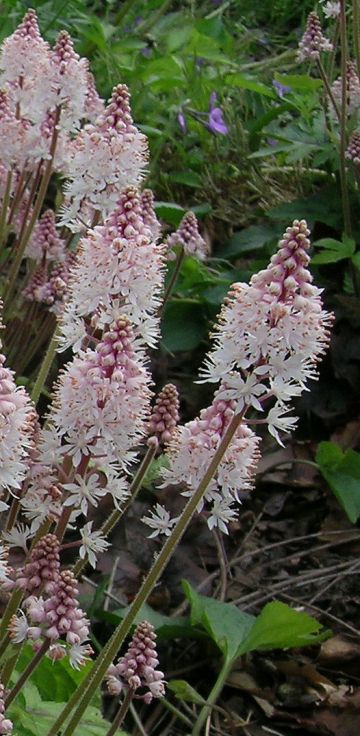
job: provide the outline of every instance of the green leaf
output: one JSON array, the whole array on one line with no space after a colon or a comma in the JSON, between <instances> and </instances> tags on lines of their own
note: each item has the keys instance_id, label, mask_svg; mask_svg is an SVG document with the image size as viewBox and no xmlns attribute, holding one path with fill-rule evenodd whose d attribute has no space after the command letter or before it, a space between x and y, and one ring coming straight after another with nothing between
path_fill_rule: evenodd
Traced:
<instances>
[{"instance_id":1,"label":"green leaf","mask_svg":"<svg viewBox=\"0 0 360 736\"><path fill-rule=\"evenodd\" d=\"M320 248L325 249L320 253L316 253L312 258L312 264L324 264L337 262L351 257L355 250L356 246L355 241L349 238L347 238L342 242L332 238L325 238L314 242L313 244L315 248Z\"/></svg>"},{"instance_id":2,"label":"green leaf","mask_svg":"<svg viewBox=\"0 0 360 736\"><path fill-rule=\"evenodd\" d=\"M134 625L146 620L154 626L158 640L163 641L172 640L176 638L199 638L199 632L194 632L193 628L190 624L188 617L170 617L160 613L151 608L148 604L144 604L134 620ZM116 609L110 612L104 611L96 611L97 618L108 621L116 626L122 620L129 610L129 607L125 607Z\"/></svg>"},{"instance_id":3,"label":"green leaf","mask_svg":"<svg viewBox=\"0 0 360 736\"><path fill-rule=\"evenodd\" d=\"M278 220L285 224L287 224L295 219L303 218L310 222L320 222L339 229L341 228L341 214L338 207L338 191L332 184L325 187L321 190L305 198L301 198L291 202L279 205L266 213L271 220Z\"/></svg>"},{"instance_id":4,"label":"green leaf","mask_svg":"<svg viewBox=\"0 0 360 736\"><path fill-rule=\"evenodd\" d=\"M319 444L316 456L316 461L320 468L322 474L349 519L352 523L356 523L360 516L360 454L349 448L345 453L335 443L327 442L323 442Z\"/></svg>"},{"instance_id":5,"label":"green leaf","mask_svg":"<svg viewBox=\"0 0 360 736\"><path fill-rule=\"evenodd\" d=\"M252 225L238 232L235 232L228 242L221 249L221 256L226 258L237 256L256 250L263 248L263 246L278 236L278 229L270 223L263 225Z\"/></svg>"},{"instance_id":6,"label":"green leaf","mask_svg":"<svg viewBox=\"0 0 360 736\"><path fill-rule=\"evenodd\" d=\"M273 89L258 81L254 78L250 77L238 72L232 73L226 75L224 80L224 84L231 87L237 87L248 90L256 92L264 96L274 99L279 99L273 90Z\"/></svg>"},{"instance_id":7,"label":"green leaf","mask_svg":"<svg viewBox=\"0 0 360 736\"><path fill-rule=\"evenodd\" d=\"M48 732L63 709L65 702L61 703L46 701L42 700L36 687L30 683L26 683L22 691L25 699L25 704L20 704L18 698L10 707L8 713L10 718L16 725L15 736L46 736ZM100 710L92 706L89 706L76 729L76 736L105 736L109 728L109 722L102 717ZM125 732L121 731L119 735L126 736Z\"/></svg>"},{"instance_id":8,"label":"green leaf","mask_svg":"<svg viewBox=\"0 0 360 736\"><path fill-rule=\"evenodd\" d=\"M186 681L182 680L172 680L167 683L167 688L172 692L173 692L178 699L183 701L193 703L199 705L204 705L206 702L198 692L190 685Z\"/></svg>"},{"instance_id":9,"label":"green leaf","mask_svg":"<svg viewBox=\"0 0 360 736\"><path fill-rule=\"evenodd\" d=\"M49 658L44 657L32 675L32 682L37 688L39 692L39 696L44 700L51 700L55 702L65 702L71 695L92 666L90 662L83 668L79 671L74 670L70 665L67 658L54 663ZM33 658L34 654L31 645L26 645L22 651L16 669L20 672L25 668L29 661Z\"/></svg>"},{"instance_id":10,"label":"green leaf","mask_svg":"<svg viewBox=\"0 0 360 736\"><path fill-rule=\"evenodd\" d=\"M322 626L317 620L305 613L296 611L282 602L274 601L266 605L257 618L248 635L239 648L238 655L254 650L301 647L318 643L329 637L331 633L329 630L324 630Z\"/></svg>"},{"instance_id":11,"label":"green leaf","mask_svg":"<svg viewBox=\"0 0 360 736\"><path fill-rule=\"evenodd\" d=\"M168 202L154 202L154 208L155 212L159 218L172 225L174 225L176 229L187 210L177 204Z\"/></svg>"},{"instance_id":12,"label":"green leaf","mask_svg":"<svg viewBox=\"0 0 360 736\"><path fill-rule=\"evenodd\" d=\"M207 325L200 308L200 305L195 303L193 299L191 304L185 300L174 300L167 305L162 325L162 343L165 349L171 352L188 351L195 349L206 336L207 332Z\"/></svg>"},{"instance_id":13,"label":"green leaf","mask_svg":"<svg viewBox=\"0 0 360 736\"><path fill-rule=\"evenodd\" d=\"M202 187L203 183L202 177L198 174L194 172L190 171L181 171L173 174L169 174L167 178L169 181L185 185L186 186L197 188Z\"/></svg>"},{"instance_id":14,"label":"green leaf","mask_svg":"<svg viewBox=\"0 0 360 736\"><path fill-rule=\"evenodd\" d=\"M315 91L321 88L323 83L320 79L316 79L312 78L308 75L283 75L277 73L276 72L274 76L277 81L283 85L291 88L291 90L298 91Z\"/></svg>"},{"instance_id":15,"label":"green leaf","mask_svg":"<svg viewBox=\"0 0 360 736\"><path fill-rule=\"evenodd\" d=\"M237 651L255 622L255 618L251 615L241 612L236 606L230 603L224 603L218 600L199 595L186 580L181 582L186 596L190 603L191 607L191 621L194 626L202 626L216 644L227 660L231 660L236 655Z\"/></svg>"}]
</instances>

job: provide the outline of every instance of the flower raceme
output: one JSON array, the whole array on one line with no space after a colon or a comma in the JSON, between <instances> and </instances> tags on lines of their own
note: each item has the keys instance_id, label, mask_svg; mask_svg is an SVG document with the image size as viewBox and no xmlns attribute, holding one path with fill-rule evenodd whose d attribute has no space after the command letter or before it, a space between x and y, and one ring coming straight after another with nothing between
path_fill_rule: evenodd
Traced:
<instances>
[{"instance_id":1,"label":"flower raceme","mask_svg":"<svg viewBox=\"0 0 360 736\"><path fill-rule=\"evenodd\" d=\"M259 440L249 427L251 420L247 415L250 409L261 413L256 422L267 424L270 433L282 444L280 433L293 431L297 419L290 415L292 399L300 395L306 386L308 380L317 378L317 365L327 346L332 316L322 309L321 290L312 284L312 277L308 269L310 241L306 222L295 220L280 240L278 250L272 257L268 268L254 275L249 283L234 283L223 306L213 333L214 345L207 357L202 371L203 381L219 383L212 405L201 412L198 418L176 429L167 449L168 467L163 468L164 485L180 484L185 488L184 495L193 495L221 442L227 427L234 416L240 413L241 421L232 441L226 450L198 508L206 513L210 529L216 526L226 534L228 523L236 518L235 506L241 499L242 493L251 487L259 454ZM155 511L143 520L153 530L151 536L170 533L175 521L158 503Z\"/></svg>"},{"instance_id":2,"label":"flower raceme","mask_svg":"<svg viewBox=\"0 0 360 736\"><path fill-rule=\"evenodd\" d=\"M214 346L207 357L203 373L204 379L214 382L221 381L220 396L226 399L236 399L238 411L249 405L262 412L264 403L275 398L275 405L268 416L270 432L279 440L278 429L293 428L293 421L281 417L289 411L288 403L306 388L306 382L317 377L317 365L327 346L332 316L322 309L321 290L312 284L312 277L308 269L310 241L308 237L310 233L304 220L296 220L287 229L267 269L253 276L249 285L241 283L233 285L221 311L213 336Z\"/></svg>"}]
</instances>

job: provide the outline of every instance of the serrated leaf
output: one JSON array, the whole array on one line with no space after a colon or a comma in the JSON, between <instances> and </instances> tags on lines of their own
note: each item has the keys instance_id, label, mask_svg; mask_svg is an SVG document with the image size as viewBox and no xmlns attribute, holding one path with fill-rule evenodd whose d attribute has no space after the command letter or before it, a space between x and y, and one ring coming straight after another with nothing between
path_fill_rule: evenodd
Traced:
<instances>
[{"instance_id":1,"label":"serrated leaf","mask_svg":"<svg viewBox=\"0 0 360 736\"><path fill-rule=\"evenodd\" d=\"M271 241L276 235L277 231L275 227L270 224L268 225L252 225L238 232L235 232L228 242L221 248L221 257L232 257L241 255L245 253L260 249L267 243Z\"/></svg>"},{"instance_id":2,"label":"serrated leaf","mask_svg":"<svg viewBox=\"0 0 360 736\"><path fill-rule=\"evenodd\" d=\"M360 516L360 454L349 448L345 453L334 443L328 442L324 442L319 445L316 457L316 461L324 478L351 522L356 523Z\"/></svg>"},{"instance_id":3,"label":"serrated leaf","mask_svg":"<svg viewBox=\"0 0 360 736\"><path fill-rule=\"evenodd\" d=\"M312 258L312 264L322 264L338 262L347 258L351 257L355 250L356 246L355 241L349 238L343 241L344 242L331 238L323 238L313 243L313 247L324 249L322 253L316 253Z\"/></svg>"},{"instance_id":4,"label":"serrated leaf","mask_svg":"<svg viewBox=\"0 0 360 736\"><path fill-rule=\"evenodd\" d=\"M318 643L329 637L332 632L323 629L322 625L314 618L305 613L296 611L282 602L274 601L266 605L257 618L248 635L239 648L238 655L255 650L302 647Z\"/></svg>"}]
</instances>

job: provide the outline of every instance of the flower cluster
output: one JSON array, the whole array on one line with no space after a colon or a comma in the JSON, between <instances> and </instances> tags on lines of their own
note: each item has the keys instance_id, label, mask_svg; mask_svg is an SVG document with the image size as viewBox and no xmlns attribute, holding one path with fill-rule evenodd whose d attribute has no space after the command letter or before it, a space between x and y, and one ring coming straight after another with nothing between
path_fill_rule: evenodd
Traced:
<instances>
[{"instance_id":1,"label":"flower cluster","mask_svg":"<svg viewBox=\"0 0 360 736\"><path fill-rule=\"evenodd\" d=\"M55 660L68 655L71 666L77 669L84 664L86 660L92 652L90 645L86 643L89 633L89 623L79 605L77 599L78 591L73 573L67 569L58 574L48 587L49 597L45 599L41 596L32 595L25 599L24 604L25 611L13 616L9 625L9 636L14 644L18 644L28 639L34 643L35 648L39 648L42 642L48 640L49 644L48 656Z\"/></svg>"},{"instance_id":2,"label":"flower cluster","mask_svg":"<svg viewBox=\"0 0 360 736\"><path fill-rule=\"evenodd\" d=\"M299 44L298 59L301 62L307 59L315 60L319 58L321 52L331 52L333 49L333 45L323 34L320 21L317 13L314 11L309 14L305 31L303 36Z\"/></svg>"},{"instance_id":3,"label":"flower cluster","mask_svg":"<svg viewBox=\"0 0 360 736\"><path fill-rule=\"evenodd\" d=\"M308 269L310 240L306 222L296 220L287 229L279 243L279 249L272 258L268 268L254 275L249 284L239 283L232 286L219 317L219 321L213 335L214 346L207 358L203 373L207 380L215 382L221 381L220 396L226 399L237 399L237 411L242 411L245 406L252 406L259 411L263 411L263 403L272 397L276 401L267 418L270 432L279 440L278 430L288 431L293 428L294 422L283 417L288 411L288 403L305 389L307 380L316 378L319 358L324 353L328 343L331 316L322 309L321 290L312 284L312 277Z\"/></svg>"},{"instance_id":4,"label":"flower cluster","mask_svg":"<svg viewBox=\"0 0 360 736\"><path fill-rule=\"evenodd\" d=\"M182 219L177 230L167 237L166 244L169 250L176 246L180 246L183 250L185 255L195 256L201 260L204 260L208 255L208 247L205 241L202 237L199 232L197 219L193 212L188 212ZM170 260L174 260L175 255L170 252L168 256Z\"/></svg>"},{"instance_id":5,"label":"flower cluster","mask_svg":"<svg viewBox=\"0 0 360 736\"><path fill-rule=\"evenodd\" d=\"M357 68L355 62L348 60L346 67L346 97L347 113L350 115L360 107L360 81L357 72ZM342 103L342 78L341 76L332 83L331 89L334 99L340 107Z\"/></svg>"},{"instance_id":6,"label":"flower cluster","mask_svg":"<svg viewBox=\"0 0 360 736\"><path fill-rule=\"evenodd\" d=\"M11 734L13 729L13 724L11 720L4 716L5 708L4 699L5 701L5 691L4 687L2 683L0 683L0 734L2 735Z\"/></svg>"},{"instance_id":7,"label":"flower cluster","mask_svg":"<svg viewBox=\"0 0 360 736\"><path fill-rule=\"evenodd\" d=\"M61 321L61 344L65 347L72 345L74 350L79 349L88 330L102 329L117 316L123 314L130 318L138 334L147 343L154 347L158 332L160 297L164 274L163 247L156 244L152 232L150 223L155 224L155 216L151 211L151 202L148 194L143 201L134 187L127 187L122 193L113 211L101 226L97 226L82 239L77 256L77 261L72 271L67 303Z\"/></svg>"},{"instance_id":8,"label":"flower cluster","mask_svg":"<svg viewBox=\"0 0 360 736\"><path fill-rule=\"evenodd\" d=\"M159 663L156 648L156 637L153 626L144 620L137 626L126 654L118 660L117 664L109 667L107 675L107 684L109 692L114 695L119 695L124 689L129 691L148 704L155 698L162 698L165 694L164 673L156 669ZM141 689L145 689L144 693L137 693Z\"/></svg>"},{"instance_id":9,"label":"flower cluster","mask_svg":"<svg viewBox=\"0 0 360 736\"><path fill-rule=\"evenodd\" d=\"M181 484L185 489L182 495L191 496L204 476L213 457L235 412L236 403L232 401L224 401L216 395L211 406L201 411L199 417L178 428L174 433L166 452L169 467L165 467L162 471L165 485ZM206 491L198 509L206 514L209 529L216 527L227 534L229 522L235 520L237 515L235 509L246 491L251 490L259 456L259 439L246 424L241 424L237 430L235 435ZM174 524L174 520L158 503L155 512L149 517L142 518L145 523L154 530L152 537L160 533L168 535Z\"/></svg>"}]
</instances>

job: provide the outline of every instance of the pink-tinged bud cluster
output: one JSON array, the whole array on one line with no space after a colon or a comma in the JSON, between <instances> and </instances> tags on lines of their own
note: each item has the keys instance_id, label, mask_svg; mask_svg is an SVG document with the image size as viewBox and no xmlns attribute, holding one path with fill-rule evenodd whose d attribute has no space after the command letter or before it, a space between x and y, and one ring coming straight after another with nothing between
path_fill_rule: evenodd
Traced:
<instances>
[{"instance_id":1,"label":"pink-tinged bud cluster","mask_svg":"<svg viewBox=\"0 0 360 736\"><path fill-rule=\"evenodd\" d=\"M183 496L191 496L197 488L209 465L235 412L236 402L222 400L216 396L211 406L201 411L200 416L175 430L166 453L170 466L161 470L166 485L171 484L184 485L187 490L183 492ZM209 528L217 527L227 534L227 524L237 518L235 507L244 492L251 490L259 456L259 438L245 425L241 423L235 435L206 491L198 510L206 512ZM156 519L142 520L156 530ZM165 533L164 525L159 531Z\"/></svg>"},{"instance_id":2,"label":"pink-tinged bud cluster","mask_svg":"<svg viewBox=\"0 0 360 736\"><path fill-rule=\"evenodd\" d=\"M183 218L177 230L170 235L166 240L166 244L169 250L176 246L180 246L183 248L185 255L195 256L201 260L204 260L209 254L209 250L205 241L202 237L199 232L197 219L193 212L187 212ZM174 259L174 254L169 254L170 259Z\"/></svg>"},{"instance_id":3,"label":"pink-tinged bud cluster","mask_svg":"<svg viewBox=\"0 0 360 736\"><path fill-rule=\"evenodd\" d=\"M66 172L68 179L65 188L65 199L61 224L65 224L75 231L81 229L80 219L89 218L89 212L99 212L104 218L113 210L123 189L128 185L137 186L141 182L147 162L148 151L146 138L133 124L130 109L130 95L125 85L119 85L114 90L108 105L93 125L86 125L68 146L68 159Z\"/></svg>"},{"instance_id":4,"label":"pink-tinged bud cluster","mask_svg":"<svg viewBox=\"0 0 360 736\"><path fill-rule=\"evenodd\" d=\"M157 669L159 662L156 647L156 636L153 626L144 620L137 626L126 654L118 660L117 665L111 665L107 674L107 684L109 692L113 695L118 695L124 690L136 693L135 697L140 698L148 705L154 698L162 698L165 694L164 673ZM146 689L143 693L138 693L139 689Z\"/></svg>"},{"instance_id":5,"label":"pink-tinged bud cluster","mask_svg":"<svg viewBox=\"0 0 360 736\"><path fill-rule=\"evenodd\" d=\"M58 538L53 534L45 534L35 546L31 552L29 561L25 564L23 568L17 570L16 586L21 588L29 595L38 595L42 588L47 592L52 592L54 582L58 577L60 570L60 557L59 553L60 545Z\"/></svg>"},{"instance_id":6,"label":"pink-tinged bud cluster","mask_svg":"<svg viewBox=\"0 0 360 736\"><path fill-rule=\"evenodd\" d=\"M360 163L360 132L355 132L351 137L350 141L346 150L345 155L346 159L350 160L354 164L359 167Z\"/></svg>"},{"instance_id":7,"label":"pink-tinged bud cluster","mask_svg":"<svg viewBox=\"0 0 360 736\"><path fill-rule=\"evenodd\" d=\"M25 476L28 468L28 456L32 443L33 428L36 417L34 408L24 388L16 386L13 372L4 366L6 356L0 355L0 492L5 489L18 489Z\"/></svg>"},{"instance_id":8,"label":"pink-tinged bud cluster","mask_svg":"<svg viewBox=\"0 0 360 736\"><path fill-rule=\"evenodd\" d=\"M55 214L53 210L49 209L45 211L36 225L27 247L26 252L26 256L38 262L48 261L62 261L65 257L65 247L64 240L58 235L55 224Z\"/></svg>"},{"instance_id":9,"label":"pink-tinged bud cluster","mask_svg":"<svg viewBox=\"0 0 360 736\"><path fill-rule=\"evenodd\" d=\"M70 455L76 468L79 455L88 457L104 471L110 474L120 468L125 469L134 458L133 449L146 433L150 404L150 377L144 365L144 354L137 348L132 327L127 317L121 316L111 324L94 350L90 349L80 353L64 370L56 387L49 422L63 443L63 452ZM110 492L116 501L116 489L110 490L109 485L104 489L95 472L86 477L75 476L76 483L64 485L71 494L70 505L81 505L81 509L87 508L87 501ZM124 486L119 486L120 500L124 498Z\"/></svg>"},{"instance_id":10,"label":"pink-tinged bud cluster","mask_svg":"<svg viewBox=\"0 0 360 736\"><path fill-rule=\"evenodd\" d=\"M122 193L115 209L102 226L97 226L81 240L77 253L77 262L72 272L68 298L61 322L62 337L61 342L64 347L71 345L78 350L87 331L86 325L90 318L92 328L103 329L105 325L121 314L125 314L132 320L137 335L153 347L158 334L160 297L164 276L164 263L163 248L155 244L150 230L144 223L139 193L133 187L128 187Z\"/></svg>"},{"instance_id":11,"label":"pink-tinged bud cluster","mask_svg":"<svg viewBox=\"0 0 360 736\"><path fill-rule=\"evenodd\" d=\"M85 111L86 100L88 92L88 69L87 60L81 59L74 49L71 38L66 31L61 31L58 37L54 48L51 55L52 75L52 88L55 94L53 106L62 106L61 121L62 127L71 130L79 125Z\"/></svg>"},{"instance_id":12,"label":"pink-tinged bud cluster","mask_svg":"<svg viewBox=\"0 0 360 736\"><path fill-rule=\"evenodd\" d=\"M169 443L174 433L174 431L179 421L179 400L178 391L175 385L171 384L166 384L157 396L150 419L149 426L150 434L156 436L161 444L165 444Z\"/></svg>"},{"instance_id":13,"label":"pink-tinged bud cluster","mask_svg":"<svg viewBox=\"0 0 360 736\"><path fill-rule=\"evenodd\" d=\"M4 685L0 683L0 734L2 735L11 734L13 730L13 722L8 718L4 716L5 710L5 690Z\"/></svg>"},{"instance_id":14,"label":"pink-tinged bud cluster","mask_svg":"<svg viewBox=\"0 0 360 736\"><path fill-rule=\"evenodd\" d=\"M77 669L85 663L92 651L90 647L86 642L89 634L89 623L78 602L78 590L76 586L76 579L70 570L61 571L52 583L49 597L45 600L41 597L32 595L25 599L23 604L26 614L22 611L12 617L8 629L10 638L15 645L27 640L33 641L36 650L46 638L51 642L49 657L54 660L60 659L68 654L71 666Z\"/></svg>"},{"instance_id":15,"label":"pink-tinged bud cluster","mask_svg":"<svg viewBox=\"0 0 360 736\"><path fill-rule=\"evenodd\" d=\"M308 269L310 240L306 222L295 220L292 226L288 227L279 245L279 250L271 259L268 268L253 276L249 285L244 283L234 284L222 308L214 334L215 344L206 361L206 366L203 372L210 381L222 381L221 395L225 398L234 398L238 403L237 410L244 411L250 406L262 411L264 401L274 396L277 402L270 412L269 430L278 439L278 429L288 431L293 428L294 420L282 417L288 412L287 403L304 391L308 379L317 378L317 365L328 344L332 316L322 310L321 291L312 284L312 277Z\"/></svg>"},{"instance_id":16,"label":"pink-tinged bud cluster","mask_svg":"<svg viewBox=\"0 0 360 736\"><path fill-rule=\"evenodd\" d=\"M141 202L142 216L145 226L150 229L153 241L157 241L160 237L161 233L161 226L156 216L154 209L154 197L153 193L151 189L144 189L141 194Z\"/></svg>"},{"instance_id":17,"label":"pink-tinged bud cluster","mask_svg":"<svg viewBox=\"0 0 360 736\"><path fill-rule=\"evenodd\" d=\"M305 32L299 44L298 59L301 62L307 59L318 59L321 52L329 52L333 51L333 45L323 34L320 21L317 13L314 11L308 15Z\"/></svg>"},{"instance_id":18,"label":"pink-tinged bud cluster","mask_svg":"<svg viewBox=\"0 0 360 736\"><path fill-rule=\"evenodd\" d=\"M17 85L19 84L19 77L23 84L26 79L36 77L36 71L42 70L43 65L47 65L49 58L49 45L42 39L39 28L35 11L31 9L26 14L22 21L13 34L4 40L0 52L0 68L2 71L0 78L1 85L5 82L11 82Z\"/></svg>"},{"instance_id":19,"label":"pink-tinged bud cluster","mask_svg":"<svg viewBox=\"0 0 360 736\"><path fill-rule=\"evenodd\" d=\"M49 307L49 311L59 315L62 313L65 300L67 296L71 270L76 262L77 256L75 251L63 252L63 259L57 262L52 261L49 267L46 261L39 264L26 287L23 289L22 294L25 299L45 304Z\"/></svg>"},{"instance_id":20,"label":"pink-tinged bud cluster","mask_svg":"<svg viewBox=\"0 0 360 736\"><path fill-rule=\"evenodd\" d=\"M352 61L347 61L346 70L346 102L348 115L350 115L360 107L360 81L358 76L356 63ZM342 77L340 77L334 81L331 88L333 96L339 107L342 105Z\"/></svg>"}]
</instances>

